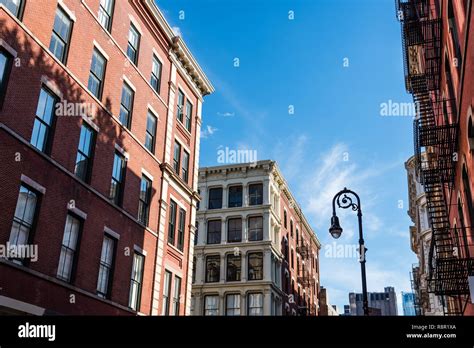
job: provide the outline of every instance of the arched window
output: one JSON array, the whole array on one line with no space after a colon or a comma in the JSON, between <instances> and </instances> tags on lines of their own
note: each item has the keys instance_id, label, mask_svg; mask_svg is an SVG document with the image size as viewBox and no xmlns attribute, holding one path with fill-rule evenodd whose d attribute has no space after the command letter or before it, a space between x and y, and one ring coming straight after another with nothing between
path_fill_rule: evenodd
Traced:
<instances>
[{"instance_id":1,"label":"arched window","mask_svg":"<svg viewBox=\"0 0 474 348\"><path fill-rule=\"evenodd\" d=\"M474 127L472 119L472 115L469 116L468 125L468 130L467 130L469 150L472 151L474 151Z\"/></svg>"}]
</instances>

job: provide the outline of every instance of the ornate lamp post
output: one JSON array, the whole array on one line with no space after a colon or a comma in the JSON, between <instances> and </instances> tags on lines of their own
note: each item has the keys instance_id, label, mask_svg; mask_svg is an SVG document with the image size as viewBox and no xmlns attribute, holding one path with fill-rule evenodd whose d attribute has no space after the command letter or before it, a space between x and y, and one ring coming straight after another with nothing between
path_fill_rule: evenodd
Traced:
<instances>
[{"instance_id":1,"label":"ornate lamp post","mask_svg":"<svg viewBox=\"0 0 474 348\"><path fill-rule=\"evenodd\" d=\"M356 193L345 188L337 193L333 199L332 203L333 213L331 220L331 226L329 231L333 238L337 239L342 235L343 230L339 223L339 219L336 213L336 201L339 208L346 209L350 208L354 211L357 211L359 230L359 250L361 269L363 300L363 308L365 317L369 315L368 300L366 278L366 269L365 265L366 261L365 256L367 249L365 248L362 227L362 215L360 199ZM355 204L353 200L354 196L357 201Z\"/></svg>"}]
</instances>

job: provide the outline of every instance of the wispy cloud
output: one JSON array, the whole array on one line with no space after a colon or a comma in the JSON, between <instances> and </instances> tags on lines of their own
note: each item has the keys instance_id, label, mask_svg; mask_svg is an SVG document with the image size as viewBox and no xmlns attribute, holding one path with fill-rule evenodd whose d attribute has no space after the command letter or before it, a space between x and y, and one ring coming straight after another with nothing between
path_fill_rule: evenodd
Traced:
<instances>
[{"instance_id":1,"label":"wispy cloud","mask_svg":"<svg viewBox=\"0 0 474 348\"><path fill-rule=\"evenodd\" d=\"M221 117L231 117L235 116L235 112L217 112L217 115Z\"/></svg>"},{"instance_id":2,"label":"wispy cloud","mask_svg":"<svg viewBox=\"0 0 474 348\"><path fill-rule=\"evenodd\" d=\"M201 131L201 138L205 138L204 139L208 138L214 134L218 129L210 125L208 125L202 130Z\"/></svg>"}]
</instances>

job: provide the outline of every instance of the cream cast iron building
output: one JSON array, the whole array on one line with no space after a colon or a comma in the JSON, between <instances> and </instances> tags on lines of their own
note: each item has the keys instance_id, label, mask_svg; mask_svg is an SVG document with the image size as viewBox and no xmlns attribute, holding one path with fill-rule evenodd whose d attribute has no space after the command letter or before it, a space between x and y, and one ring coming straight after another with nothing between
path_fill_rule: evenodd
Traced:
<instances>
[{"instance_id":1,"label":"cream cast iron building","mask_svg":"<svg viewBox=\"0 0 474 348\"><path fill-rule=\"evenodd\" d=\"M197 236L194 251L194 262L191 310L191 315L273 315L296 314L295 310L288 313L288 302L295 303L305 294L306 306L316 312L317 299L319 288L318 258L320 243L303 216L305 226L300 227L301 239L296 228L299 247L290 247L289 234L283 225L287 225L288 213L284 202L291 201L292 209L300 209L292 198L287 185L274 161L267 160L249 164L237 164L204 168L199 169L199 189L201 201L197 216ZM313 259L308 258L306 271L302 255L295 255L298 261L291 266L298 264L299 271L291 272L289 248L300 250L309 250L308 255L312 255ZM291 225L291 238L293 238L293 219ZM303 285L294 283L296 279L301 280ZM309 297L310 285L314 289Z\"/></svg>"}]
</instances>

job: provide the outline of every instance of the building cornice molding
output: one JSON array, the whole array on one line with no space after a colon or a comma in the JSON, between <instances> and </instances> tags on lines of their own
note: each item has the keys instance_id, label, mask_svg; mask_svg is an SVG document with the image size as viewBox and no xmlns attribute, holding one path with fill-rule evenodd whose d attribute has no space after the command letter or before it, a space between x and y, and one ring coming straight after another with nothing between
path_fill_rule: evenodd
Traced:
<instances>
[{"instance_id":1,"label":"building cornice molding","mask_svg":"<svg viewBox=\"0 0 474 348\"><path fill-rule=\"evenodd\" d=\"M215 90L213 86L197 62L182 38L176 35L171 27L164 17L162 13L153 0L147 0L144 2L153 15L158 25L163 32L167 41L171 44L171 51L183 65L189 75L203 96L213 93Z\"/></svg>"}]
</instances>

